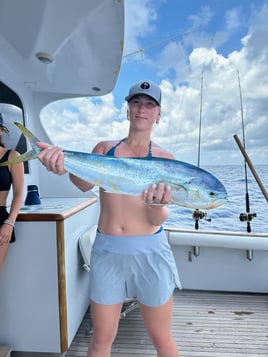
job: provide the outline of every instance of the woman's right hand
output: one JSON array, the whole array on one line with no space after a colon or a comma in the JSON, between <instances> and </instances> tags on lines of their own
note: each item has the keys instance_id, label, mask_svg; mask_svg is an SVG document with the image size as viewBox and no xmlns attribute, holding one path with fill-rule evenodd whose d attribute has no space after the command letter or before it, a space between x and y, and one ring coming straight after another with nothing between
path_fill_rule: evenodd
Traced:
<instances>
[{"instance_id":1,"label":"woman's right hand","mask_svg":"<svg viewBox=\"0 0 268 357\"><path fill-rule=\"evenodd\" d=\"M66 171L64 168L64 158L63 149L57 146L53 146L46 143L40 142L38 142L37 145L42 151L40 153L38 157L42 164L46 167L48 171L52 171L54 173L58 175L62 175L66 173Z\"/></svg>"}]
</instances>

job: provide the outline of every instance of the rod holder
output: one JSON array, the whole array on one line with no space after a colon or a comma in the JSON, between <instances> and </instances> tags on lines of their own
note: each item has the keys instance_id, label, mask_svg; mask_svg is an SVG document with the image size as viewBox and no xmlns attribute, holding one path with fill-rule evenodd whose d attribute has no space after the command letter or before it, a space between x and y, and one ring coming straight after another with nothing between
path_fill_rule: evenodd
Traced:
<instances>
[{"instance_id":1,"label":"rod holder","mask_svg":"<svg viewBox=\"0 0 268 357\"><path fill-rule=\"evenodd\" d=\"M252 261L254 257L253 254L253 250L252 249L248 249L246 253L247 259L250 261Z\"/></svg>"},{"instance_id":2,"label":"rod holder","mask_svg":"<svg viewBox=\"0 0 268 357\"><path fill-rule=\"evenodd\" d=\"M196 256L194 257L198 257L200 254L200 247L198 246L194 246L193 249L193 254Z\"/></svg>"}]
</instances>

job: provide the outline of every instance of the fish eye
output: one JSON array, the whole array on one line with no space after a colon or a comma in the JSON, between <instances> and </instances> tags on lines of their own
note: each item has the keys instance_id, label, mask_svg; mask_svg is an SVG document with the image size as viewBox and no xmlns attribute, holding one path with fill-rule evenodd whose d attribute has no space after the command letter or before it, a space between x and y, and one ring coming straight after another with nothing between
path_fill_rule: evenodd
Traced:
<instances>
[{"instance_id":1,"label":"fish eye","mask_svg":"<svg viewBox=\"0 0 268 357\"><path fill-rule=\"evenodd\" d=\"M212 197L216 196L215 195L215 192L212 191L208 194Z\"/></svg>"}]
</instances>

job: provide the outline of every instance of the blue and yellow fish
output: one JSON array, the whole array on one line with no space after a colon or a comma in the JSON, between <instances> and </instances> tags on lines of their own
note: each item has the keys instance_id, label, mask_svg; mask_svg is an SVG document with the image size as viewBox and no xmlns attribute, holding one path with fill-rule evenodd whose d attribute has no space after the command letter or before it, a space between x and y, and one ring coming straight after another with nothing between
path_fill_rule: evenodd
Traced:
<instances>
[{"instance_id":1,"label":"blue and yellow fish","mask_svg":"<svg viewBox=\"0 0 268 357\"><path fill-rule=\"evenodd\" d=\"M154 157L150 158L136 158L114 157L90 153L63 150L64 156L64 167L66 171L84 180L92 183L103 188L106 192L124 194L136 196L140 196L142 192L153 184L162 183L171 187L172 191L172 196L171 203L181 206L194 209L211 209L219 206L226 202L227 194L225 187L217 178L210 173L196 166L183 162L171 159ZM29 130L19 123L15 123L29 142L31 144L32 150L25 153L20 156L0 164L1 165L8 165L37 158L41 150L37 145L38 140Z\"/></svg>"}]
</instances>

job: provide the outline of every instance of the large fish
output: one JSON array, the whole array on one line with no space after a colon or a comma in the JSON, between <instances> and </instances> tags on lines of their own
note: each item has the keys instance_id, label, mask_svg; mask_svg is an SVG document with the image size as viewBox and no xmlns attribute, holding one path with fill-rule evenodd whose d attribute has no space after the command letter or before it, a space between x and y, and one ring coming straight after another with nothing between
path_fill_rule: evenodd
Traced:
<instances>
[{"instance_id":1,"label":"large fish","mask_svg":"<svg viewBox=\"0 0 268 357\"><path fill-rule=\"evenodd\" d=\"M163 183L171 187L172 191L172 198L171 203L185 207L196 209L211 209L221 205L227 200L227 194L224 186L217 178L210 173L202 169L191 164L171 159L153 157L151 158L136 158L114 157L90 153L63 150L64 156L64 168L70 173L84 180L92 183L103 188L107 192L124 194L138 196L151 185L155 183ZM0 164L1 165L8 165L37 158L41 150L37 145L38 140L29 130L19 123L15 123L26 137L32 146L32 150L25 153L20 156Z\"/></svg>"}]
</instances>

